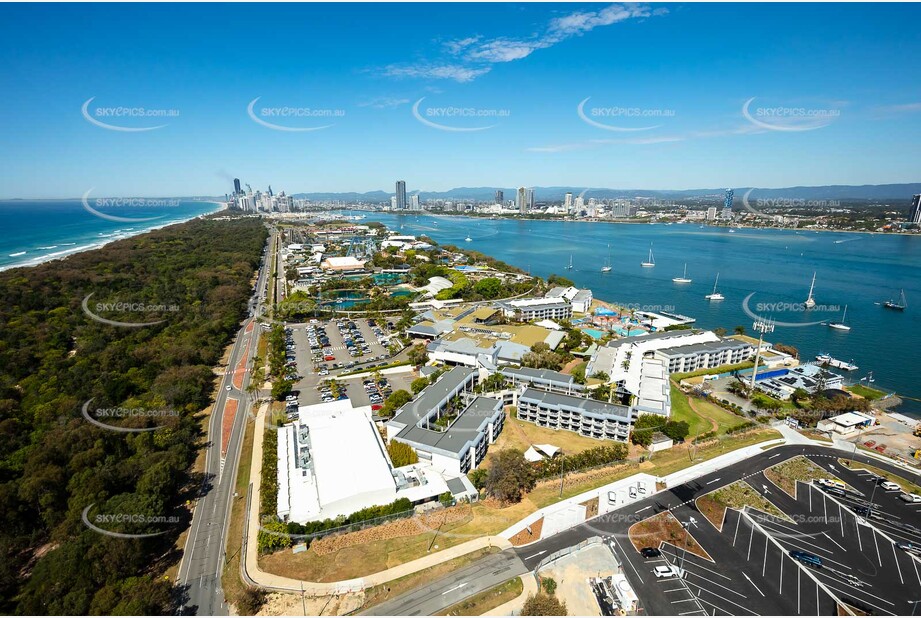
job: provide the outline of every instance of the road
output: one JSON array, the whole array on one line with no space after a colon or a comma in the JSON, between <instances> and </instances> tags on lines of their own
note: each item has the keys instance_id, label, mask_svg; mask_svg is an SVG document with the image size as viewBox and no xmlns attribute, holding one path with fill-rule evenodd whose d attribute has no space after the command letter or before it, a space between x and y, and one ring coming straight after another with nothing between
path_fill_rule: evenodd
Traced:
<instances>
[{"instance_id":1,"label":"road","mask_svg":"<svg viewBox=\"0 0 921 618\"><path fill-rule=\"evenodd\" d=\"M430 616L441 610L510 579L525 574L528 570L514 552L506 551L485 557L472 565L460 569L431 583L415 589L396 598L371 608L362 615L377 615Z\"/></svg>"},{"instance_id":2,"label":"road","mask_svg":"<svg viewBox=\"0 0 921 618\"><path fill-rule=\"evenodd\" d=\"M522 547L514 548L483 559L467 567L371 609L368 613L383 615L431 615L475 593L537 568L540 562L555 552L572 547L591 537L615 536L618 540L618 557L624 565L625 573L639 590L634 578L639 577L635 557L639 556L626 540L629 528L635 523L669 509L682 517L693 510L698 520L702 518L693 505L693 501L701 495L743 479L760 486L761 470L797 455L819 456L812 459L824 467L834 465L833 458L844 457L869 464L918 482L918 475L859 453L855 455L827 447L792 445L772 449L631 504L627 507L600 516L553 536ZM496 564L522 565L504 572L494 573ZM654 611L659 604L654 601L647 608L648 614L673 613L674 609L663 612Z\"/></svg>"},{"instance_id":3,"label":"road","mask_svg":"<svg viewBox=\"0 0 921 618\"><path fill-rule=\"evenodd\" d=\"M251 397L246 391L250 378L249 370L243 373L241 386L234 385L234 369L241 363L248 368L256 351L261 330L254 321L262 312L261 294L265 289L271 263L267 258L260 269L254 295L250 302L253 314L246 319L237 334L228 358L227 369L220 385L208 426L208 435L202 485L193 512L191 524L178 574L178 584L183 587L186 597L180 610L180 614L215 615L229 615L221 584L221 577L225 561L226 537L230 519L232 500L245 498L233 495L245 425L252 405ZM222 425L225 407L230 399L238 400L237 409L226 448L222 457ZM274 247L274 235L270 238L269 247Z\"/></svg>"}]
</instances>

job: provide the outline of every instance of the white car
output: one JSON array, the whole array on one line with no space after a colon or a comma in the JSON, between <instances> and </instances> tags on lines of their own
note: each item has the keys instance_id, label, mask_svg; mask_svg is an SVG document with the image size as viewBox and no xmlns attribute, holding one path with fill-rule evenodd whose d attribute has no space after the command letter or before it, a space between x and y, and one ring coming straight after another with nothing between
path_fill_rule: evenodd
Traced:
<instances>
[{"instance_id":1,"label":"white car","mask_svg":"<svg viewBox=\"0 0 921 618\"><path fill-rule=\"evenodd\" d=\"M903 493L899 496L903 501L911 503L921 503L921 495L905 492L907 493Z\"/></svg>"},{"instance_id":2,"label":"white car","mask_svg":"<svg viewBox=\"0 0 921 618\"><path fill-rule=\"evenodd\" d=\"M655 566L654 573L657 578L680 577L679 578L683 576L683 570L673 565L668 565L666 566Z\"/></svg>"}]
</instances>

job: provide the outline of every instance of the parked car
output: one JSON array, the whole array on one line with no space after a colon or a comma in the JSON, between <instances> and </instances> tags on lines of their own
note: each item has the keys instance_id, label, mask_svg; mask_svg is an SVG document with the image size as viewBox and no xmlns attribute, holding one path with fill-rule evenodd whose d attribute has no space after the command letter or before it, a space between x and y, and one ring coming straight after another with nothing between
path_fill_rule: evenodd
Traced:
<instances>
[{"instance_id":1,"label":"parked car","mask_svg":"<svg viewBox=\"0 0 921 618\"><path fill-rule=\"evenodd\" d=\"M891 481L886 480L880 483L880 487L888 491L897 491L895 490L901 491L902 487L896 483Z\"/></svg>"},{"instance_id":2,"label":"parked car","mask_svg":"<svg viewBox=\"0 0 921 618\"><path fill-rule=\"evenodd\" d=\"M646 547L639 550L644 558L657 558L662 555L660 550L656 548L650 547Z\"/></svg>"},{"instance_id":3,"label":"parked car","mask_svg":"<svg viewBox=\"0 0 921 618\"><path fill-rule=\"evenodd\" d=\"M921 503L921 495L905 492L907 493L903 493L899 496L901 500L911 503Z\"/></svg>"},{"instance_id":4,"label":"parked car","mask_svg":"<svg viewBox=\"0 0 921 618\"><path fill-rule=\"evenodd\" d=\"M808 552L796 550L792 550L788 553L792 558L808 566L811 566L815 568L822 568L822 560L817 556Z\"/></svg>"},{"instance_id":5,"label":"parked car","mask_svg":"<svg viewBox=\"0 0 921 618\"><path fill-rule=\"evenodd\" d=\"M666 566L658 566L654 568L654 573L657 578L678 577L683 577L683 570L673 565L668 565Z\"/></svg>"}]
</instances>

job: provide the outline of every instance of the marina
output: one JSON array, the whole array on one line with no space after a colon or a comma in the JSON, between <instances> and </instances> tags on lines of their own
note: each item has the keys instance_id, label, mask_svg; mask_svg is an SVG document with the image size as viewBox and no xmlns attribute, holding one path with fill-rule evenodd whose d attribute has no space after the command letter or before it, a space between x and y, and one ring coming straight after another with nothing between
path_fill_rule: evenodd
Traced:
<instances>
[{"instance_id":1,"label":"marina","mask_svg":"<svg viewBox=\"0 0 921 618\"><path fill-rule=\"evenodd\" d=\"M798 230L765 230L743 229L732 235L726 230L677 223L673 226L502 219L343 211L349 214L367 214L367 221L377 221L408 234L428 235L440 243L457 244L469 235L477 239L477 250L543 277L553 274L566 276L578 286L592 289L595 297L635 310L693 316L699 328L725 328L730 334L738 325L750 333L755 316L776 321L777 327L770 340L796 347L803 359L825 352L836 358L852 359L861 369L853 372L856 380L873 370L877 388L905 395L898 411L921 417L921 398L915 369L921 357L916 341L904 333L914 331L913 309L882 311L880 280L909 297L921 293L915 269L921 261L921 238L863 234L852 242L834 243L841 238L854 238L854 233L802 233ZM694 256L694 270L700 279L685 285L675 285L672 273L681 271L688 256ZM848 304L847 324L856 326L849 332L827 327L828 322L840 321L843 305ZM610 245L612 272L602 273L598 257L607 254ZM707 298L719 272L718 291L726 299L720 303ZM614 333L635 335L636 326L618 321ZM640 255L666 268L666 273L636 261ZM534 238L541 238L541 252L533 251ZM805 298L812 298L811 308L803 306ZM571 257L573 269L566 269Z\"/></svg>"}]
</instances>

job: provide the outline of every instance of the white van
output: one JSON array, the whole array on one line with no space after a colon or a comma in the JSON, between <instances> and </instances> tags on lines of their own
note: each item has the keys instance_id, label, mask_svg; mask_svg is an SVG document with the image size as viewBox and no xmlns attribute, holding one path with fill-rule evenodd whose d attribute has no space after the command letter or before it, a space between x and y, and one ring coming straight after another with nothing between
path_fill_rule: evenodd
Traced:
<instances>
[{"instance_id":1,"label":"white van","mask_svg":"<svg viewBox=\"0 0 921 618\"><path fill-rule=\"evenodd\" d=\"M902 489L900 485L891 481L885 481L880 483L880 487L888 491L897 491L895 490L901 491Z\"/></svg>"}]
</instances>

